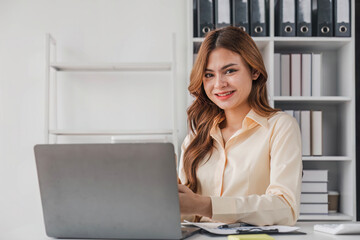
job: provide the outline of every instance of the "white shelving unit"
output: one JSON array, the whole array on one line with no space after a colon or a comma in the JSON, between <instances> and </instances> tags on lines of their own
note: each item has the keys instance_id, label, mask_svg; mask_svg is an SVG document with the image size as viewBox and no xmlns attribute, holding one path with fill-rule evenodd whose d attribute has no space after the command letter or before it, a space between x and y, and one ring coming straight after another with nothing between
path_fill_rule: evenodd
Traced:
<instances>
[{"instance_id":1,"label":"white shelving unit","mask_svg":"<svg viewBox=\"0 0 360 240\"><path fill-rule=\"evenodd\" d=\"M58 136L77 136L88 137L105 136L111 142L118 137L122 141L125 139L134 140L135 135L141 140L143 135L144 142L151 140L151 135L155 139L162 139L171 141L174 146L177 157L178 155L178 130L176 108L176 101L177 97L176 88L176 54L175 49L176 45L174 33L172 37L172 41L171 62L119 63L96 63L62 62L58 62L56 58L57 49L56 48L56 39L49 34L46 34L46 86L45 133L45 143L57 143ZM58 91L57 87L58 83L57 72L82 72L87 73L91 72L99 74L107 72L148 72L154 74L161 72L169 73L169 79L171 80L172 104L172 129L136 129L132 130L124 129L107 129L100 125L98 130L70 129L58 129L58 99L57 95ZM143 116L146 118L152 116Z\"/></svg>"},{"instance_id":2,"label":"white shelving unit","mask_svg":"<svg viewBox=\"0 0 360 240\"><path fill-rule=\"evenodd\" d=\"M301 215L299 220L324 221L338 221L343 220L356 221L356 211L355 140L355 19L355 1L351 0L351 37L344 38L334 37L281 37L275 36L274 0L269 0L269 37L253 37L262 54L268 74L268 88L270 105L277 108L299 110L323 110L323 156L303 156L304 169L329 169L329 190L339 191L340 195L339 213L324 215ZM274 96L274 53L288 53L314 52L323 54L323 76L322 97L296 97ZM193 63L193 56L194 44L199 45L204 38L193 38L193 0L188 0L188 64L188 76L191 71Z\"/></svg>"}]
</instances>

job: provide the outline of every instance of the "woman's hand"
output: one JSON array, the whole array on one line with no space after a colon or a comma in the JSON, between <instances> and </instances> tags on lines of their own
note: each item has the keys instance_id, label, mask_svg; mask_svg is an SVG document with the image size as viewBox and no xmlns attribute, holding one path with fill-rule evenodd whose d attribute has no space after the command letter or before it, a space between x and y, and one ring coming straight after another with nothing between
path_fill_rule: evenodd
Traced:
<instances>
[{"instance_id":1,"label":"woman's hand","mask_svg":"<svg viewBox=\"0 0 360 240\"><path fill-rule=\"evenodd\" d=\"M212 216L212 210L211 199L210 197L202 196L193 192L187 187L185 185L179 184L178 185L178 191L179 195L180 207L181 214L186 215L193 215L191 214L199 215L211 218Z\"/></svg>"}]
</instances>

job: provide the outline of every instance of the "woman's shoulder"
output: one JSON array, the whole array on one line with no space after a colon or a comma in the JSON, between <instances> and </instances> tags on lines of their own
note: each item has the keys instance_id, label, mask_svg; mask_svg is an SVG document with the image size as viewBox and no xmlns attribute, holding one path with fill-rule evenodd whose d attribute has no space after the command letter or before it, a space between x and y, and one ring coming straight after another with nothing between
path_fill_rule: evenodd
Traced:
<instances>
[{"instance_id":1,"label":"woman's shoulder","mask_svg":"<svg viewBox=\"0 0 360 240\"><path fill-rule=\"evenodd\" d=\"M297 122L295 118L287 113L282 111L277 111L268 118L269 125L274 127L277 126L291 125L296 124L297 126Z\"/></svg>"},{"instance_id":2,"label":"woman's shoulder","mask_svg":"<svg viewBox=\"0 0 360 240\"><path fill-rule=\"evenodd\" d=\"M187 147L189 144L190 146L190 144L194 137L194 133L190 131L186 136L183 141L182 146L183 149Z\"/></svg>"}]
</instances>

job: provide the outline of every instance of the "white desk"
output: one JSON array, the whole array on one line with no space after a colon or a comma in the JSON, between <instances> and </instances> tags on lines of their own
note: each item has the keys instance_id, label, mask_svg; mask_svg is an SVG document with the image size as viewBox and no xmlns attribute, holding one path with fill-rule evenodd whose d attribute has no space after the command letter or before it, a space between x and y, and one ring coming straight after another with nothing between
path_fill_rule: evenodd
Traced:
<instances>
[{"instance_id":1,"label":"white desk","mask_svg":"<svg viewBox=\"0 0 360 240\"><path fill-rule=\"evenodd\" d=\"M15 227L11 229L7 229L6 231L0 233L0 239L13 240L49 240L54 238L46 237L43 223L34 222L27 225ZM296 240L327 240L331 239L346 240L360 240L360 235L332 235L313 231L314 222L301 222L296 225L300 227L302 231L307 233L307 235L274 235L273 237L277 240L293 239ZM215 239L223 240L228 238L225 236L220 237L209 235L198 234L186 239L190 240Z\"/></svg>"}]
</instances>

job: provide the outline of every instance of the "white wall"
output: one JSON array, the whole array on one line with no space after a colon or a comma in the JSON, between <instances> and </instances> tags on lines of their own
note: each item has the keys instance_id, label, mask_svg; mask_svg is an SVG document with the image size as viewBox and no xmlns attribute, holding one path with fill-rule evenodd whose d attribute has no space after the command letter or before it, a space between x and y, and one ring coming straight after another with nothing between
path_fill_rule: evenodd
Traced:
<instances>
[{"instance_id":1,"label":"white wall","mask_svg":"<svg viewBox=\"0 0 360 240\"><path fill-rule=\"evenodd\" d=\"M184 138L186 130L186 56L187 42L186 1L179 0L6 0L0 0L0 190L0 206L7 211L0 211L0 231L7 229L42 217L35 163L33 155L33 145L44 142L45 76L45 33L49 32L56 38L58 45L58 61L99 62L124 62L167 61L171 60L171 33L175 32L177 36L177 69L178 119L180 131L179 143ZM112 128L144 128L149 127L162 128L171 126L170 103L158 99L171 98L171 93L166 89L170 75L111 73L98 78L85 74L59 74L60 86L59 106L61 115L59 124L63 127L81 127L94 128L106 126ZM146 113L146 119L142 118L140 113ZM156 110L157 105L165 111ZM149 116L154 110L153 119ZM138 106L137 111L131 111Z\"/></svg>"}]
</instances>

